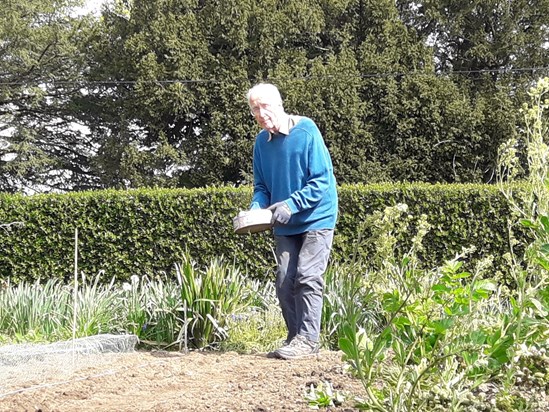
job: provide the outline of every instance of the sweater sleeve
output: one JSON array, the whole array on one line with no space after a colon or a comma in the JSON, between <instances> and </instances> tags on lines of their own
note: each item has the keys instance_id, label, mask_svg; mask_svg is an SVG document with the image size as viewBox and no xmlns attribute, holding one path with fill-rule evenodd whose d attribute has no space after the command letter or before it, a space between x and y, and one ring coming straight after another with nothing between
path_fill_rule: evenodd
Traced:
<instances>
[{"instance_id":1,"label":"sweater sleeve","mask_svg":"<svg viewBox=\"0 0 549 412\"><path fill-rule=\"evenodd\" d=\"M257 202L261 208L267 208L270 204L270 200L271 196L269 191L267 188L262 172L260 151L258 147L259 143L257 139L254 145L253 166L254 186L253 195L251 203Z\"/></svg>"}]
</instances>

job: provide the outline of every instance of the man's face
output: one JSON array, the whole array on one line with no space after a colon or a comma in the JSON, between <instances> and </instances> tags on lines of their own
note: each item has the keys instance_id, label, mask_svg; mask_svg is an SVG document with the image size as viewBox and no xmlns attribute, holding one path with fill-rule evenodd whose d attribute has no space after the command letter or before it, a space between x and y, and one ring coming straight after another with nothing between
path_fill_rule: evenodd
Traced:
<instances>
[{"instance_id":1,"label":"man's face","mask_svg":"<svg viewBox=\"0 0 549 412\"><path fill-rule=\"evenodd\" d=\"M279 128L279 124L281 108L281 104L273 105L268 102L264 99L259 96L250 96L250 106L251 112L258 124L263 128L269 131L274 133L278 132Z\"/></svg>"}]
</instances>

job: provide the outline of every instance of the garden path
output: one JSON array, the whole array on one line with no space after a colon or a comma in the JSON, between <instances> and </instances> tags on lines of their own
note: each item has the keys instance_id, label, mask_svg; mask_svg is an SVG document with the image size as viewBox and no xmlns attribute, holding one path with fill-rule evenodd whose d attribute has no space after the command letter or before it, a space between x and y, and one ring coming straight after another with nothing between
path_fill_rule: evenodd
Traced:
<instances>
[{"instance_id":1,"label":"garden path","mask_svg":"<svg viewBox=\"0 0 549 412\"><path fill-rule=\"evenodd\" d=\"M287 361L267 358L264 354L242 355L232 352L191 352L187 354L179 352L153 352L137 351L132 353L102 355L111 357L107 362L99 362L94 366L88 365L72 372L69 378L51 373L37 381L27 382L18 392L0 398L0 411L58 412L71 411L87 412L116 411L170 412L181 411L250 411L257 412L280 411L310 411L304 396L311 384L316 385L324 381L330 381L335 389L350 396L341 406L324 409L330 411L354 411L352 398L363 393L362 385L346 371L340 352L322 351L318 357L294 361Z\"/></svg>"}]
</instances>

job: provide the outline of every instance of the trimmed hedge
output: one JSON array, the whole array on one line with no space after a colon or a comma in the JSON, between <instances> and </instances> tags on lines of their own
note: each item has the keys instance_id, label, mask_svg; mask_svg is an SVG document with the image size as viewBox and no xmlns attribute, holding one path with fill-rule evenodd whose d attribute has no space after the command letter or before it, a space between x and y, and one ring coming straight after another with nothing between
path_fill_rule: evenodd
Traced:
<instances>
[{"instance_id":1,"label":"trimmed hedge","mask_svg":"<svg viewBox=\"0 0 549 412\"><path fill-rule=\"evenodd\" d=\"M465 262L465 268L471 270L478 260L490 255L494 258L493 264L494 270L493 276L502 277L507 275L507 264L502 255L509 252L509 235L511 227L515 237L520 240L521 245L516 245L514 249L516 253L523 253L525 244L531 240L523 227L518 224L519 219L512 210L507 200L496 186L477 184L414 184L355 185L342 187L340 191L340 218L338 223L335 249L336 255L342 258L350 254L349 248L357 237L357 228L364 219L375 211L401 203L408 204L408 214L412 215L409 232L397 233L401 254L408 250L415 232L415 225L421 214L428 215L427 221L432 226L424 239L425 250L421 257L427 268L439 266L446 260L453 258L465 248L474 246L476 250ZM527 187L523 184L515 184L512 189L517 196L526 193ZM371 233L367 227L363 236L367 238ZM372 251L367 249L360 252L366 256Z\"/></svg>"},{"instance_id":2,"label":"trimmed hedge","mask_svg":"<svg viewBox=\"0 0 549 412\"><path fill-rule=\"evenodd\" d=\"M126 280L133 274L154 276L170 270L186 249L199 264L208 264L213 256L222 255L240 265L252 277L262 277L274 268L271 232L251 235L235 235L232 230L232 218L249 204L251 188L222 187L194 189L145 189L126 191L104 191L26 196L18 195L0 195L0 223L23 221L25 226L0 231L0 276L15 281L55 277L68 280L73 276L75 231L78 227L79 271L91 277L102 271L106 279ZM426 249L424 260L428 267L437 265L461 251L462 247L473 245L478 248L472 261L488 254L495 256L495 271L506 272L501 256L508 251L508 221L515 222L507 202L496 187L487 185L384 184L380 185L344 185L339 188L340 214L334 242L333 259L345 259L355 248L361 222L373 212L398 203L406 203L414 217L425 213L433 227L425 239ZM399 233L404 250L414 233ZM371 250L363 249L366 260Z\"/></svg>"}]
</instances>

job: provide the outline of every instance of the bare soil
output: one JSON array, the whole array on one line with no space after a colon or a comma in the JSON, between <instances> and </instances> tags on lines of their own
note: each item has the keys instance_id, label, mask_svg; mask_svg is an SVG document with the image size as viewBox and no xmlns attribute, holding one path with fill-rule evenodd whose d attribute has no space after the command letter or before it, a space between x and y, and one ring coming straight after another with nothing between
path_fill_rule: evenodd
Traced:
<instances>
[{"instance_id":1,"label":"bare soil","mask_svg":"<svg viewBox=\"0 0 549 412\"><path fill-rule=\"evenodd\" d=\"M64 411L94 412L105 411L145 411L149 412L200 411L250 411L257 412L280 411L311 411L304 396L311 386L327 381L337 390L346 395L346 400L342 405L322 409L329 411L353 411L353 398L364 394L360 382L348 373L341 359L341 352L321 351L317 357L291 361L267 358L265 354L244 355L231 352L226 353L214 352L153 352L137 351L132 353L104 355L101 362L93 362L70 372L68 376L53 372L42 373L39 378L30 379L0 396L0 411L16 412L21 411L43 412ZM33 369L41 366L22 365L18 367L25 376L24 368L30 368L27 372L30 377Z\"/></svg>"}]
</instances>

